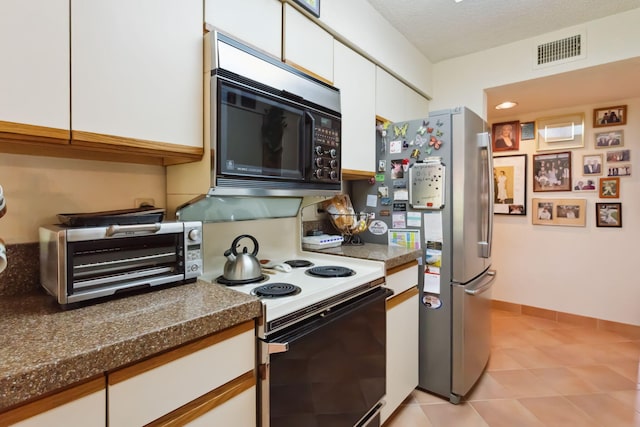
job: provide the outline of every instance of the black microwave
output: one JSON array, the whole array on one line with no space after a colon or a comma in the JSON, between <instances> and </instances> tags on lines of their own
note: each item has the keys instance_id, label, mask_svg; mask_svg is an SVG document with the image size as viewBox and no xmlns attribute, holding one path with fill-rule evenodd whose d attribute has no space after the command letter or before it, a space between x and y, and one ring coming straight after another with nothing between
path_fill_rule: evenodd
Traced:
<instances>
[{"instance_id":1,"label":"black microwave","mask_svg":"<svg viewBox=\"0 0 640 427\"><path fill-rule=\"evenodd\" d=\"M215 150L212 194L265 195L333 195L341 191L341 122L339 90L265 54L218 32L214 32L212 55L215 67L211 70L211 143Z\"/></svg>"}]
</instances>

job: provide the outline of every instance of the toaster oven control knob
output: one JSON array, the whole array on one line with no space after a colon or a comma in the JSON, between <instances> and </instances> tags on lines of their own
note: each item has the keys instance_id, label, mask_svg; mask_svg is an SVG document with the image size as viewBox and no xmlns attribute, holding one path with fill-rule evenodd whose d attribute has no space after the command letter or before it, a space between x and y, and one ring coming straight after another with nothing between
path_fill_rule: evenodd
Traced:
<instances>
[{"instance_id":1,"label":"toaster oven control knob","mask_svg":"<svg viewBox=\"0 0 640 427\"><path fill-rule=\"evenodd\" d=\"M199 241L200 239L200 231L197 229L193 229L188 232L188 238L192 241Z\"/></svg>"},{"instance_id":2,"label":"toaster oven control knob","mask_svg":"<svg viewBox=\"0 0 640 427\"><path fill-rule=\"evenodd\" d=\"M315 162L317 167L322 167L324 162L323 158L319 157L317 157Z\"/></svg>"},{"instance_id":3,"label":"toaster oven control knob","mask_svg":"<svg viewBox=\"0 0 640 427\"><path fill-rule=\"evenodd\" d=\"M336 149L332 149L331 148L330 153L331 158L336 158L337 156L337 151Z\"/></svg>"}]
</instances>

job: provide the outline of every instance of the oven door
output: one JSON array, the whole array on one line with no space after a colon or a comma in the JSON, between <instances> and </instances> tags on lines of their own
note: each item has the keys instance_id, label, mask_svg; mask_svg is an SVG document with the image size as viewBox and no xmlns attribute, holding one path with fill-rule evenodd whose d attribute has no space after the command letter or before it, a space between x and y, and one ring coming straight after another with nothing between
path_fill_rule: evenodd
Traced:
<instances>
[{"instance_id":1,"label":"oven door","mask_svg":"<svg viewBox=\"0 0 640 427\"><path fill-rule=\"evenodd\" d=\"M267 384L263 386L262 407L262 420L265 425L268 419L270 427L293 426L317 426L346 427L379 425L378 416L386 390L386 321L385 300L393 291L379 287L365 294L334 307L312 318L296 324L268 338L266 344L270 351ZM264 411L268 406L268 418Z\"/></svg>"}]
</instances>

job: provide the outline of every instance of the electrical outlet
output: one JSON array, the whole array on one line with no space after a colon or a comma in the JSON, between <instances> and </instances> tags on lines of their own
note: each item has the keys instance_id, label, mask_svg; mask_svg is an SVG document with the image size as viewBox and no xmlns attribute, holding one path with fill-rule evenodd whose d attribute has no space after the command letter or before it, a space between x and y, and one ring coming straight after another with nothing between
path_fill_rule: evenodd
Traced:
<instances>
[{"instance_id":1,"label":"electrical outlet","mask_svg":"<svg viewBox=\"0 0 640 427\"><path fill-rule=\"evenodd\" d=\"M153 198L136 198L134 201L134 207L137 208L151 206L155 206L155 202Z\"/></svg>"}]
</instances>

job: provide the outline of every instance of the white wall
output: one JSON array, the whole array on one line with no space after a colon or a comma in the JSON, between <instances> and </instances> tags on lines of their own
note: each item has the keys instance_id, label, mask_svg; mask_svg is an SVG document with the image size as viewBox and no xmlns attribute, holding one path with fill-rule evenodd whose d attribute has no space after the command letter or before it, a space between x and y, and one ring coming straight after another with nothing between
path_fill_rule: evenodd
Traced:
<instances>
[{"instance_id":1,"label":"white wall","mask_svg":"<svg viewBox=\"0 0 640 427\"><path fill-rule=\"evenodd\" d=\"M528 154L527 191L527 216L494 215L494 266L498 272L498 278L493 295L494 299L636 325L640 325L640 288L636 270L638 255L637 243L640 237L640 122L636 116L640 110L640 98L613 100L608 105L627 105L630 115L626 126L591 129L593 108L607 105L584 105L566 110L546 111L505 120L533 121L537 118L580 112L585 112L585 148L572 149L572 173L574 178L582 175L583 155L602 154L605 160L607 149L595 149L594 134L612 129L622 129L624 133L624 149L631 149L632 177L620 177L620 199L600 199L597 192L533 192L532 176L533 164L532 155L536 153L536 141L520 141L520 151L499 154ZM535 209L531 202L533 198L586 198L586 227L573 227L531 225ZM622 202L623 228L608 228L596 227L595 202ZM606 160L603 169L606 177Z\"/></svg>"},{"instance_id":2,"label":"white wall","mask_svg":"<svg viewBox=\"0 0 640 427\"><path fill-rule=\"evenodd\" d=\"M38 229L40 225L58 223L56 215L60 213L74 213L133 208L135 198L153 198L157 207L165 206L165 167L144 165L7 154L0 153L0 184L4 189L7 206L7 212L0 222L0 237L10 244L39 242Z\"/></svg>"},{"instance_id":3,"label":"white wall","mask_svg":"<svg viewBox=\"0 0 640 427\"><path fill-rule=\"evenodd\" d=\"M433 99L430 104L430 110L444 109L464 104L483 117L487 117L484 89L547 76L640 56L640 24L640 9L635 9L630 11L589 22L583 25L572 27L556 32L494 48L434 64L433 69L434 88ZM534 49L542 40L550 41L576 34L581 31L586 31L586 58L550 67L534 69Z\"/></svg>"},{"instance_id":4,"label":"white wall","mask_svg":"<svg viewBox=\"0 0 640 427\"><path fill-rule=\"evenodd\" d=\"M544 111L503 120L531 121L538 118L583 111L586 117L585 148L572 150L573 164L581 164L583 155L605 153L594 148L592 122L593 107L628 104L629 120L624 129L625 148L631 149L632 177L621 177L621 199L598 199L596 193L553 192L533 192L531 171L535 142L523 141L517 154L526 153L528 157L527 217L495 215L493 261L498 274L494 299L636 325L640 325L640 289L635 269L638 260L636 244L640 237L639 209L640 205L640 122L637 115L640 110L640 99L612 100L604 105L579 105L566 110ZM634 42L640 38L640 8L554 33L434 64L434 97L430 106L432 110L459 105L465 105L487 117L484 89L640 56L640 45ZM531 200L535 198L587 198L586 227L533 226ZM586 31L587 54L585 59L536 70L532 64L532 48L543 38L550 40L580 31ZM595 223L595 201L620 201L623 208L623 228L596 228ZM492 66L506 61L508 67Z\"/></svg>"}]
</instances>

